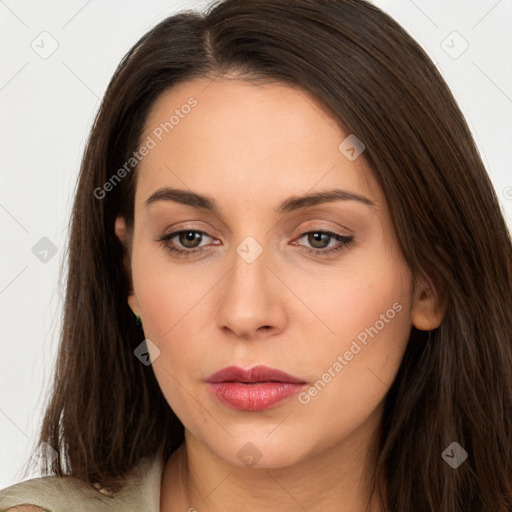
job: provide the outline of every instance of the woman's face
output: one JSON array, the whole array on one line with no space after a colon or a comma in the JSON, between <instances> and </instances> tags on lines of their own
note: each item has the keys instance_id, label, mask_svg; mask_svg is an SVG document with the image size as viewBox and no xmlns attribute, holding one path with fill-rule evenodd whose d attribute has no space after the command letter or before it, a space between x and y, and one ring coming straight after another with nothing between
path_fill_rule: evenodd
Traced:
<instances>
[{"instance_id":1,"label":"woman's face","mask_svg":"<svg viewBox=\"0 0 512 512\"><path fill-rule=\"evenodd\" d=\"M242 81L225 79L214 82L185 82L159 97L146 122L137 180L131 266L134 293L128 301L142 319L145 336L158 350L153 350L153 368L166 400L185 426L187 435L228 463L276 467L289 465L351 442L377 422L382 401L397 372L416 314L411 274L399 250L384 197L365 161L363 147L337 124L308 94L280 84L257 86ZM216 371L234 366L246 369L261 364L290 374L305 384L210 384L206 382ZM123 219L116 222L116 232L123 238ZM231 397L228 401L221 400L214 390ZM318 193L335 200L318 200ZM292 391L287 399L279 392ZM282 398L275 403L268 396Z\"/></svg>"}]
</instances>

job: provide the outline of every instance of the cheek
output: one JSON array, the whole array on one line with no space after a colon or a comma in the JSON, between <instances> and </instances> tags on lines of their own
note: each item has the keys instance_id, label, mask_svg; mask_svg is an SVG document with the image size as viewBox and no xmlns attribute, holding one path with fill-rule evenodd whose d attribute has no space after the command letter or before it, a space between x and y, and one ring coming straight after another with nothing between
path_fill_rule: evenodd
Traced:
<instances>
[{"instance_id":1,"label":"cheek","mask_svg":"<svg viewBox=\"0 0 512 512\"><path fill-rule=\"evenodd\" d=\"M172 338L194 312L205 290L209 289L208 276L198 276L191 266L186 264L179 266L170 261L165 248L149 243L140 243L134 250L132 261L132 272L133 284L144 325L144 331L148 339L152 337L160 344Z\"/></svg>"},{"instance_id":2,"label":"cheek","mask_svg":"<svg viewBox=\"0 0 512 512\"><path fill-rule=\"evenodd\" d=\"M158 346L161 355L152 362L153 371L165 398L172 409L187 425L203 424L204 418L200 408L191 407L191 393L196 396L196 389L191 389L190 381L196 382L201 379L202 363L205 357L205 347L201 343L201 332L205 330L195 321L201 310L201 298L205 291L212 287L203 280L202 285L187 278L185 273L171 273L159 263L152 266L145 265L138 275L134 269L134 286L139 304L144 327L144 336Z\"/></svg>"},{"instance_id":3,"label":"cheek","mask_svg":"<svg viewBox=\"0 0 512 512\"><path fill-rule=\"evenodd\" d=\"M306 310L301 313L297 310L291 324L294 339L302 340L301 350L311 355L315 361L325 366L334 357L350 349L355 340L362 346L357 359L375 358L386 360L393 357L395 351L401 352L407 341L411 325L410 316L412 281L410 271L403 259L390 251L383 249L370 251L360 254L349 261L348 259L327 277L313 277L300 281L294 280L294 290L299 296L307 298L306 304L309 310L315 313L316 335L322 347L321 351L311 349L320 345L311 343L315 328L311 322L308 335L303 337L304 327L301 323L301 315L308 314ZM348 358L356 359L349 353ZM300 329L292 327L300 324ZM357 353L357 345L352 352Z\"/></svg>"},{"instance_id":4,"label":"cheek","mask_svg":"<svg viewBox=\"0 0 512 512\"><path fill-rule=\"evenodd\" d=\"M360 261L365 270L360 272L355 271L344 280L344 285L333 291L321 302L327 306L323 310L324 318L328 318L335 335L326 336L321 350L309 351L310 378L311 386L298 398L304 409L303 421L308 422L311 428L328 429L335 436L346 430L346 434L366 420L384 398L396 375L405 351L411 328L410 314L411 302L411 277L409 271L403 260L383 257L374 261ZM321 424L329 414L328 426Z\"/></svg>"},{"instance_id":5,"label":"cheek","mask_svg":"<svg viewBox=\"0 0 512 512\"><path fill-rule=\"evenodd\" d=\"M187 381L201 382L205 375L205 363L212 352L212 338L206 332L212 333L212 310L206 310L208 302L208 292L214 288L220 276L209 268L200 273L194 265L186 264L179 266L175 263L169 262L164 249L149 246L144 248L142 244L133 252L132 265L133 283L142 319L145 337L155 343L160 350L160 354L153 364L154 371L163 393L173 409L179 410L179 403L191 400L185 389L189 389Z\"/></svg>"}]
</instances>

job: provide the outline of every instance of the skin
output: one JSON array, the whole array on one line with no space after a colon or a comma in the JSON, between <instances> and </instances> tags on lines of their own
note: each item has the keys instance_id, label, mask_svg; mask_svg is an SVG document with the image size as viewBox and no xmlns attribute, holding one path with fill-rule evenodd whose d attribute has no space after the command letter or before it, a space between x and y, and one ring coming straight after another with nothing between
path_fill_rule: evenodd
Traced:
<instances>
[{"instance_id":1,"label":"skin","mask_svg":"<svg viewBox=\"0 0 512 512\"><path fill-rule=\"evenodd\" d=\"M399 250L385 199L362 154L351 162L337 147L349 135L309 94L282 84L253 85L231 76L213 82L197 81L184 83L164 93L156 102L147 120L143 140L193 95L199 104L173 128L139 164L135 199L134 230L128 233L122 216L116 219L116 233L129 247L125 264L134 288L127 302L141 317L145 335L161 352L153 361L154 372L169 404L185 426L185 443L167 461L162 479L161 512L187 511L268 510L340 512L361 512L367 503L371 459L365 455L378 431L384 397L394 379L407 344L411 326L426 330L436 328L442 320L433 290L424 281L413 287L412 275ZM222 404L207 389L204 380L226 366L237 365L246 368L259 364L281 369L313 385L350 347L353 340L397 303L402 308L308 403L301 403L296 395L268 410L256 412L237 411ZM287 198L336 188L343 189L370 199L373 206L354 200L339 200L279 215L273 210ZM217 214L171 201L156 201L145 207L146 198L165 185L209 196L220 205ZM195 242L176 236L168 243L184 250L199 246L206 250L186 258L175 255L153 238L182 229L207 232ZM307 248L325 250L344 245L335 238L322 242L307 233L327 230L353 238L352 243L325 257L308 254ZM235 251L248 235L264 250L251 264ZM261 456L255 465L247 467L237 455L249 441ZM370 510L382 510L374 498Z\"/></svg>"}]
</instances>

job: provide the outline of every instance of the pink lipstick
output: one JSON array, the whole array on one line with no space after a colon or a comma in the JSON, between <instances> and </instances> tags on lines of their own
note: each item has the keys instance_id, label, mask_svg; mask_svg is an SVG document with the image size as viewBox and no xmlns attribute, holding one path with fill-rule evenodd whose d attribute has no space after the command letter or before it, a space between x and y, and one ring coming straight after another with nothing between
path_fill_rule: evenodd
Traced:
<instances>
[{"instance_id":1,"label":"pink lipstick","mask_svg":"<svg viewBox=\"0 0 512 512\"><path fill-rule=\"evenodd\" d=\"M259 365L246 370L235 366L227 367L211 375L206 381L209 391L224 404L238 410L251 411L258 411L270 408L299 392L307 383L280 370Z\"/></svg>"}]
</instances>

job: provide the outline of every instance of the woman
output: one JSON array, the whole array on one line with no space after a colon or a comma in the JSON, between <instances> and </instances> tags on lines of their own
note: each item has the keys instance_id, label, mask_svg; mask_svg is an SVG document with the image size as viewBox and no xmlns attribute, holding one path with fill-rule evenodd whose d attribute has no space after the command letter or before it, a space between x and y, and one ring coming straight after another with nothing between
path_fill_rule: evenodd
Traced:
<instances>
[{"instance_id":1,"label":"woman","mask_svg":"<svg viewBox=\"0 0 512 512\"><path fill-rule=\"evenodd\" d=\"M421 48L391 18L363 0L225 0L203 15L191 12L170 17L145 35L122 61L107 90L85 152L73 212L64 325L53 392L39 437L48 449L46 477L18 484L0 493L2 510L28 504L52 511L123 510L174 511L265 510L493 512L512 510L512 319L512 244L498 201L462 115L442 78Z\"/></svg>"}]
</instances>

